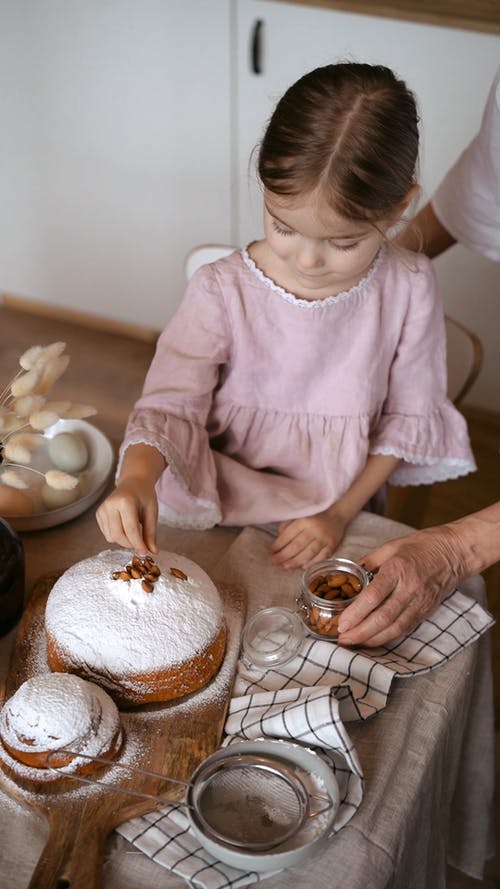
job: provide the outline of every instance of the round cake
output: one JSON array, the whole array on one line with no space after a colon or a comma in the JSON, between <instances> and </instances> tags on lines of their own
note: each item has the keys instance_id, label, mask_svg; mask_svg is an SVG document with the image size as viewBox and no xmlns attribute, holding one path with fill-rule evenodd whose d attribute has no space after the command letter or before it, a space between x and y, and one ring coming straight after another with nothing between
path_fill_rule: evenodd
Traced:
<instances>
[{"instance_id":1,"label":"round cake","mask_svg":"<svg viewBox=\"0 0 500 889\"><path fill-rule=\"evenodd\" d=\"M168 701L193 692L205 686L216 674L224 657L226 634L222 603L218 590L205 572L192 561L179 555L163 551L154 560L150 557L142 559L130 552L120 549L106 551L73 565L55 583L48 597L45 616L45 629L49 664L52 670L73 672L106 688L119 705L136 705L152 702Z\"/></svg>"},{"instance_id":2,"label":"round cake","mask_svg":"<svg viewBox=\"0 0 500 889\"><path fill-rule=\"evenodd\" d=\"M122 738L119 712L114 702L102 688L75 675L59 673L37 674L23 683L11 698L7 700L0 712L0 750L3 760L19 774L45 781L74 774L81 775L102 767L101 759L112 759L119 750Z\"/></svg>"}]
</instances>

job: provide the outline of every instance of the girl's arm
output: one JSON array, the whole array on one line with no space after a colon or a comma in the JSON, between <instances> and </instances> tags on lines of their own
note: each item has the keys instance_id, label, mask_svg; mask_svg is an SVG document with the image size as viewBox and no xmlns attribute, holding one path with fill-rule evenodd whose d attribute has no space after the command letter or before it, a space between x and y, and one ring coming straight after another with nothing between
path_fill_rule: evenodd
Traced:
<instances>
[{"instance_id":1,"label":"girl's arm","mask_svg":"<svg viewBox=\"0 0 500 889\"><path fill-rule=\"evenodd\" d=\"M206 424L219 374L219 367L226 362L232 340L221 290L213 266L206 265L196 272L189 283L183 300L159 338L141 395L129 418L120 452L123 456L116 489L97 510L97 521L107 541L134 549L140 555L157 552L156 531L158 508L155 485L167 466L181 479L187 479L190 467L205 455L208 449Z\"/></svg>"},{"instance_id":2,"label":"girl's arm","mask_svg":"<svg viewBox=\"0 0 500 889\"><path fill-rule=\"evenodd\" d=\"M132 550L143 556L149 551L154 553L158 552L156 537L158 510L155 485L167 465L165 459L155 447L143 444L136 444L128 447L124 455L119 478L115 489L99 507L96 513L97 522L106 540Z\"/></svg>"},{"instance_id":3,"label":"girl's arm","mask_svg":"<svg viewBox=\"0 0 500 889\"><path fill-rule=\"evenodd\" d=\"M343 496L325 511L314 515L285 522L280 525L278 536L271 546L271 551L273 562L285 568L303 567L331 556L341 542L347 526L363 508L389 477L399 462L398 458L391 455L370 455L363 470Z\"/></svg>"},{"instance_id":4,"label":"girl's arm","mask_svg":"<svg viewBox=\"0 0 500 889\"><path fill-rule=\"evenodd\" d=\"M399 463L399 458L392 455L384 455L378 454L369 456L363 470L346 493L327 510L326 514L341 516L346 525L350 523L386 481Z\"/></svg>"}]
</instances>

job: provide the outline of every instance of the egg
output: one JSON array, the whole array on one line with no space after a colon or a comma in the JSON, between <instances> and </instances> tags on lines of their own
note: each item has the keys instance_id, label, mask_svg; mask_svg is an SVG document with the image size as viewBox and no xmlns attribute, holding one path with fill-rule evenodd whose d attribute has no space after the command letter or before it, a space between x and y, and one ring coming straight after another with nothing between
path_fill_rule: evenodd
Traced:
<instances>
[{"instance_id":1,"label":"egg","mask_svg":"<svg viewBox=\"0 0 500 889\"><path fill-rule=\"evenodd\" d=\"M53 464L60 470L70 473L76 473L82 471L88 463L89 455L87 446L83 439L79 436L69 432L63 432L56 435L48 441L48 454Z\"/></svg>"},{"instance_id":2,"label":"egg","mask_svg":"<svg viewBox=\"0 0 500 889\"><path fill-rule=\"evenodd\" d=\"M44 483L40 491L42 502L46 510L51 510L66 506L78 499L81 495L80 483L74 488L70 490L55 489Z\"/></svg>"},{"instance_id":3,"label":"egg","mask_svg":"<svg viewBox=\"0 0 500 889\"><path fill-rule=\"evenodd\" d=\"M34 508L33 498L26 492L0 483L0 516L25 516L33 514Z\"/></svg>"}]
</instances>

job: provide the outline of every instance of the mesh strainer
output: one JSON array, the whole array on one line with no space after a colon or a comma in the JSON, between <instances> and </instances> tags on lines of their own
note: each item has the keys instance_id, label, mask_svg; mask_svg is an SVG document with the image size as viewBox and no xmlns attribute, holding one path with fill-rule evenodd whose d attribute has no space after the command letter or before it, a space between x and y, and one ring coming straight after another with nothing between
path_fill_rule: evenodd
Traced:
<instances>
[{"instance_id":1,"label":"mesh strainer","mask_svg":"<svg viewBox=\"0 0 500 889\"><path fill-rule=\"evenodd\" d=\"M309 795L296 769L278 759L249 754L233 755L229 753L212 761L207 761L198 769L188 787L187 800L194 821L206 835L226 844L251 850L262 850L269 849L284 842L297 832L311 813ZM329 806L326 797L323 801L323 811Z\"/></svg>"},{"instance_id":2,"label":"mesh strainer","mask_svg":"<svg viewBox=\"0 0 500 889\"><path fill-rule=\"evenodd\" d=\"M234 749L226 748L211 755L199 765L189 782L171 778L154 772L101 758L86 756L82 758L148 776L182 785L187 788L185 801L180 804L187 808L191 822L206 838L236 850L256 852L272 849L286 842L300 830L308 818L314 818L332 809L334 802L326 790L324 794L312 794L303 783L309 774L293 763L273 754L241 753ZM49 754L48 767L62 775L87 784L96 784L110 791L152 799L158 804L164 804L166 800L142 792L102 782L98 778L65 773L51 764ZM312 804L314 800L319 804L319 808Z\"/></svg>"}]
</instances>

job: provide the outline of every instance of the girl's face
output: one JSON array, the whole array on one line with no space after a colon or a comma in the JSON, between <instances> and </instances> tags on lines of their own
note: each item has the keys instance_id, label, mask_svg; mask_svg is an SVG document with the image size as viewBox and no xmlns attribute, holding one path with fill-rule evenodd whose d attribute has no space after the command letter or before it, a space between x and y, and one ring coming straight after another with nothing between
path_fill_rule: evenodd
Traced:
<instances>
[{"instance_id":1,"label":"girl's face","mask_svg":"<svg viewBox=\"0 0 500 889\"><path fill-rule=\"evenodd\" d=\"M366 274L374 260L384 239L384 232L394 220L375 228L368 222L355 222L343 218L320 200L314 193L303 197L278 196L266 190L264 194L264 223L265 239L271 255L272 275L278 284L300 297L311 300L324 298L348 290L359 282Z\"/></svg>"}]
</instances>

